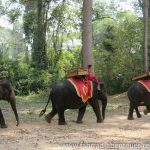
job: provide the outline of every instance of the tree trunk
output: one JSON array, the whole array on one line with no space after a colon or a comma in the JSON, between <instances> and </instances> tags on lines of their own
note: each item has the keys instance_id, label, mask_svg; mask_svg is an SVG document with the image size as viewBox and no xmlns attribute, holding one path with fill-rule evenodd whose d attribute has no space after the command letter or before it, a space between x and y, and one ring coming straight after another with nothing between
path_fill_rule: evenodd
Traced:
<instances>
[{"instance_id":1,"label":"tree trunk","mask_svg":"<svg viewBox=\"0 0 150 150\"><path fill-rule=\"evenodd\" d=\"M149 4L148 13L148 66L150 63L150 0L149 0Z\"/></svg>"},{"instance_id":2,"label":"tree trunk","mask_svg":"<svg viewBox=\"0 0 150 150\"><path fill-rule=\"evenodd\" d=\"M147 70L148 68L148 55L150 55L150 53L148 53L148 49L150 48L149 42L148 42L150 39L148 32L149 29L150 31L150 24L148 20L149 20L150 14L150 10L149 5L150 1L149 3L150 0L138 0L139 4L139 5L142 9L143 15L144 29L144 69Z\"/></svg>"},{"instance_id":3,"label":"tree trunk","mask_svg":"<svg viewBox=\"0 0 150 150\"><path fill-rule=\"evenodd\" d=\"M144 10L144 16L143 14L144 18L144 69L147 70L148 68L148 14L149 4L149 0L145 0L143 1L144 7L143 12Z\"/></svg>"},{"instance_id":4,"label":"tree trunk","mask_svg":"<svg viewBox=\"0 0 150 150\"><path fill-rule=\"evenodd\" d=\"M33 66L39 69L47 69L48 65L47 61L46 46L46 29L43 16L43 2L42 0L38 0L37 11L37 28L35 30L33 42L32 60L32 62Z\"/></svg>"},{"instance_id":5,"label":"tree trunk","mask_svg":"<svg viewBox=\"0 0 150 150\"><path fill-rule=\"evenodd\" d=\"M88 67L88 65L92 65L92 74L94 74L94 64L93 59L92 44L92 0L84 0L83 3L83 25L82 40L82 55L83 61L82 59L83 63L82 61L83 65L83 67Z\"/></svg>"},{"instance_id":6,"label":"tree trunk","mask_svg":"<svg viewBox=\"0 0 150 150\"><path fill-rule=\"evenodd\" d=\"M25 12L23 18L24 18L23 20L24 22L23 27L24 25L25 40L28 45L25 52L25 61L28 65L30 63L29 56L29 51L28 46L31 46L32 44L33 39L33 35L31 34L34 34L30 31L33 31L33 27L30 25L28 25L33 23L30 22L29 24L29 20L27 19L30 14L33 10L36 11L37 9L37 1L35 0L30 1L32 0L28 1L27 1L22 4L25 6ZM30 20L33 21L34 23L34 20Z\"/></svg>"}]
</instances>

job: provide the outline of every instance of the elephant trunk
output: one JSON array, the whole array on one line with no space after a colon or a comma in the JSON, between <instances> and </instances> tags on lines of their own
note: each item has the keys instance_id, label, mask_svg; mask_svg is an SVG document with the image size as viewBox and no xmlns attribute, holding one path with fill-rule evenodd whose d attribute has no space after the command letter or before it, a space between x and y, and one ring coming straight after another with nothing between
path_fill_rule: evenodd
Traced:
<instances>
[{"instance_id":1,"label":"elephant trunk","mask_svg":"<svg viewBox=\"0 0 150 150\"><path fill-rule=\"evenodd\" d=\"M100 86L100 90L98 90L100 100L102 101L102 114L104 120L105 118L105 112L107 104L107 90L105 85L102 81L99 86Z\"/></svg>"},{"instance_id":2,"label":"elephant trunk","mask_svg":"<svg viewBox=\"0 0 150 150\"><path fill-rule=\"evenodd\" d=\"M19 117L17 112L16 103L15 94L13 90L12 90L10 98L10 103L13 111L15 115L16 121L17 122L16 125L17 127L19 124Z\"/></svg>"},{"instance_id":3,"label":"elephant trunk","mask_svg":"<svg viewBox=\"0 0 150 150\"><path fill-rule=\"evenodd\" d=\"M107 97L104 96L101 100L102 100L102 114L104 120L105 118L105 112L107 104Z\"/></svg>"}]
</instances>

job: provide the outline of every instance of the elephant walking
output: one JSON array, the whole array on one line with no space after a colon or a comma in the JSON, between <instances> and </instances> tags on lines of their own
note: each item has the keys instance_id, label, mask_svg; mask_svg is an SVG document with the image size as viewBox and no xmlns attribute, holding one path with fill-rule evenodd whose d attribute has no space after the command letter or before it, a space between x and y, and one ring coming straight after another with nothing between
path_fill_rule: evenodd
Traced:
<instances>
[{"instance_id":1,"label":"elephant walking","mask_svg":"<svg viewBox=\"0 0 150 150\"><path fill-rule=\"evenodd\" d=\"M14 91L9 81L5 79L4 80L0 80L0 100L5 100L9 102L15 115L16 120L17 122L16 126L20 125L19 124L19 118L16 107L16 100ZM3 128L7 128L7 126L4 119L1 108L0 109L0 127Z\"/></svg>"},{"instance_id":2,"label":"elephant walking","mask_svg":"<svg viewBox=\"0 0 150 150\"><path fill-rule=\"evenodd\" d=\"M51 98L52 106L52 111L45 116L45 120L49 123L50 123L52 118L58 113L59 119L58 125L65 125L66 123L64 113L66 109L79 109L78 118L77 116L77 123L82 123L82 119L86 110L87 102L85 104L82 100L77 94L77 93L73 85L67 80L64 81L64 82L56 84L52 89L50 93L49 98L44 110L41 111L40 116L42 116L46 111L46 109ZM97 90L97 86L95 82L93 81L92 80L93 86L93 95L92 97L88 99L88 102L92 107L95 113L97 120L97 122L103 122L103 121L105 117L105 111L107 104L106 88L105 88L104 84L100 84L100 86L102 90ZM98 101L98 99L102 101L102 116L101 114L100 107Z\"/></svg>"},{"instance_id":3,"label":"elephant walking","mask_svg":"<svg viewBox=\"0 0 150 150\"><path fill-rule=\"evenodd\" d=\"M134 119L133 116L133 112L135 109L137 117L140 118L141 116L141 115L138 109L138 106L146 106L147 111L146 109L145 112L144 110L145 114L149 112L150 112L150 92L147 90L145 86L138 82L136 82L130 86L127 93L129 101L130 101L129 109L128 120L132 120Z\"/></svg>"}]
</instances>

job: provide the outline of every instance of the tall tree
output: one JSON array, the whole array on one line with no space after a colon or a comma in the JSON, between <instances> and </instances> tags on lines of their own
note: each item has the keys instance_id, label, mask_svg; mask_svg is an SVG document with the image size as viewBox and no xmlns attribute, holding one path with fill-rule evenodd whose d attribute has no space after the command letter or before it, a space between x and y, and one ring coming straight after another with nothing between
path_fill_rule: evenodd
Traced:
<instances>
[{"instance_id":1,"label":"tall tree","mask_svg":"<svg viewBox=\"0 0 150 150\"><path fill-rule=\"evenodd\" d=\"M150 0L149 2L148 15L148 64L150 64Z\"/></svg>"},{"instance_id":2,"label":"tall tree","mask_svg":"<svg viewBox=\"0 0 150 150\"><path fill-rule=\"evenodd\" d=\"M24 23L25 33L28 41L32 46L32 65L37 68L42 69L47 69L48 67L47 59L46 44L46 34L48 18L49 5L51 1L52 0L47 1L41 0L34 0L32 1L23 1L23 5L24 4L26 9L26 13L24 16Z\"/></svg>"},{"instance_id":3,"label":"tall tree","mask_svg":"<svg viewBox=\"0 0 150 150\"><path fill-rule=\"evenodd\" d=\"M83 63L83 67L87 67L88 65L92 65L92 74L94 74L94 66L93 59L92 44L92 0L84 0L83 3L83 26L82 41L82 53Z\"/></svg>"},{"instance_id":4,"label":"tall tree","mask_svg":"<svg viewBox=\"0 0 150 150\"><path fill-rule=\"evenodd\" d=\"M144 0L144 68L145 70L148 69L148 12L149 4L149 0Z\"/></svg>"},{"instance_id":5,"label":"tall tree","mask_svg":"<svg viewBox=\"0 0 150 150\"><path fill-rule=\"evenodd\" d=\"M43 8L43 4L42 0L38 0L37 7L37 23L36 21L37 25L34 33L33 45L32 62L35 67L44 69L47 68L46 53L46 33L44 27L44 23L43 12L44 12Z\"/></svg>"},{"instance_id":6,"label":"tall tree","mask_svg":"<svg viewBox=\"0 0 150 150\"><path fill-rule=\"evenodd\" d=\"M138 0L140 5L142 8L143 14L144 28L144 69L147 70L148 68L148 22L149 22L148 20L149 16L148 18L149 4L150 3L149 0L141 0L143 1L139 0Z\"/></svg>"}]
</instances>

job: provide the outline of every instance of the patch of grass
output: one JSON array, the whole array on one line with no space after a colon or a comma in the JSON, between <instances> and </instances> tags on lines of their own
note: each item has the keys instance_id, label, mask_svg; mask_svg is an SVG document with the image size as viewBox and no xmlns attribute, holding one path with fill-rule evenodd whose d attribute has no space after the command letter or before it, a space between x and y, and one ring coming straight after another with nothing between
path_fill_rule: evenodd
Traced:
<instances>
[{"instance_id":1,"label":"patch of grass","mask_svg":"<svg viewBox=\"0 0 150 150\"><path fill-rule=\"evenodd\" d=\"M17 110L22 112L22 114L31 115L29 116L33 115L37 115L45 106L47 102L48 98L48 94L43 95L39 94L40 95L34 94L27 96L16 96L16 100ZM11 110L11 108L10 104L6 101L0 101L0 107L3 109L7 110ZM51 107L51 102L48 107L49 110Z\"/></svg>"},{"instance_id":2,"label":"patch of grass","mask_svg":"<svg viewBox=\"0 0 150 150\"><path fill-rule=\"evenodd\" d=\"M45 106L47 102L49 94L50 93L45 93L47 94L32 94L28 96L16 96L17 108L19 112L23 118L30 118L32 119L38 117L38 116L40 112ZM111 115L111 114L126 113L128 112L129 102L125 94L120 95L110 96L108 98L108 104L106 110L106 114ZM11 108L10 104L5 101L0 101L0 106L2 109L9 110L10 112ZM72 115L70 114L78 113L78 110L66 110L66 114ZM51 111L51 102L50 102L47 108L47 113ZM91 106L88 106L86 111L93 112L93 110Z\"/></svg>"},{"instance_id":3,"label":"patch of grass","mask_svg":"<svg viewBox=\"0 0 150 150\"><path fill-rule=\"evenodd\" d=\"M28 108L37 107L41 107L45 106L46 102L47 104L49 94L47 93L45 94L33 94L26 96L17 96L16 99L18 100L16 100L17 102L17 106L18 104L19 108Z\"/></svg>"},{"instance_id":4,"label":"patch of grass","mask_svg":"<svg viewBox=\"0 0 150 150\"><path fill-rule=\"evenodd\" d=\"M113 96L109 96L108 99L108 103L107 110L108 114L123 114L128 112L129 106L129 101L127 97L126 93L122 93L122 94L115 95Z\"/></svg>"}]
</instances>

